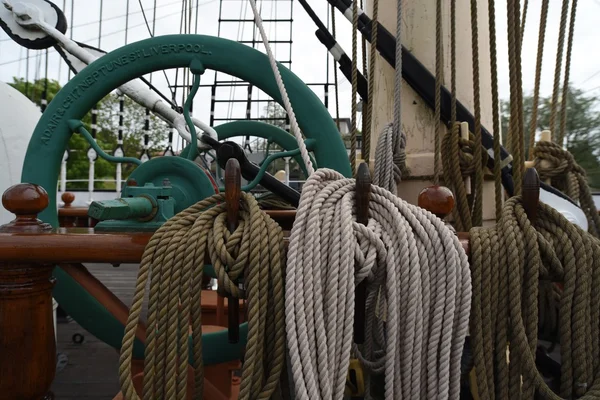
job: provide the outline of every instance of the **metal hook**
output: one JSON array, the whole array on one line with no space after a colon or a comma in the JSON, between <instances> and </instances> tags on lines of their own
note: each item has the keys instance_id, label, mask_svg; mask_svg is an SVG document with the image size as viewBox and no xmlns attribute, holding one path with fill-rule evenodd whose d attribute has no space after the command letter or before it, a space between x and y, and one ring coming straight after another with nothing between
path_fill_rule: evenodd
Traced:
<instances>
[{"instance_id":1,"label":"metal hook","mask_svg":"<svg viewBox=\"0 0 600 400\"><path fill-rule=\"evenodd\" d=\"M238 226L241 191L241 172L240 165L237 159L232 158L227 161L225 171L225 197L227 216L227 227L230 233L233 233ZM239 300L228 294L228 335L229 343L238 343L239 339Z\"/></svg>"},{"instance_id":2,"label":"metal hook","mask_svg":"<svg viewBox=\"0 0 600 400\"><path fill-rule=\"evenodd\" d=\"M368 223L369 205L371 194L371 175L367 164L364 162L359 165L356 176L356 187L355 198L357 222L366 226ZM367 280L366 278L355 287L355 307L354 330L354 342L358 344L364 343L365 317Z\"/></svg>"}]
</instances>

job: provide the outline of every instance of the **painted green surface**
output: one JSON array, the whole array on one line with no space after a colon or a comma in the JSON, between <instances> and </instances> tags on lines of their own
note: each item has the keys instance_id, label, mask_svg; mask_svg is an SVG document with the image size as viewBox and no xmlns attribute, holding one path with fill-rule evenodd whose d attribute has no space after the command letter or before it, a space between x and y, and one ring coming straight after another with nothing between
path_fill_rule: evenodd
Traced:
<instances>
[{"instance_id":1,"label":"painted green surface","mask_svg":"<svg viewBox=\"0 0 600 400\"><path fill-rule=\"evenodd\" d=\"M154 71L179 67L188 67L193 60L200 61L203 67L229 74L255 85L281 104L281 98L266 55L245 45L221 38L198 35L168 35L136 42L118 49L100 58L76 75L55 97L43 114L32 136L26 155L22 175L22 181L41 185L48 191L50 203L48 207L39 217L54 226L58 225L56 197L57 183L62 157L71 135L70 120L81 120L94 105L115 88L133 79ZM333 120L316 95L288 69L278 65L301 129L307 139L315 139L313 152L320 167L332 168L347 176L351 175L346 150ZM83 327L99 339L118 349L121 345L124 327L110 315L104 307L96 301L59 268L54 271L57 282L53 294L61 306ZM245 344L246 335L242 329L240 342L235 346L228 345L226 332L203 335L204 349L204 363L209 364L238 359ZM135 357L143 358L143 345L136 342Z\"/></svg>"},{"instance_id":2,"label":"painted green surface","mask_svg":"<svg viewBox=\"0 0 600 400\"><path fill-rule=\"evenodd\" d=\"M124 198L102 201L95 201L91 203L87 214L93 218L102 221L113 219L117 219L122 220L132 218L130 219L144 218L150 216L153 211L153 204L149 198L143 197L136 197L134 198Z\"/></svg>"},{"instance_id":3,"label":"painted green surface","mask_svg":"<svg viewBox=\"0 0 600 400\"><path fill-rule=\"evenodd\" d=\"M218 135L218 139L222 141L236 137L250 136L263 138L275 143L285 150L290 151L298 149L298 145L294 136L282 129L274 125L259 121L247 120L239 120L230 122L215 126L214 128ZM308 176L304 163L300 155L293 156L307 178ZM305 142L308 150L311 151L316 143L316 139L306 139ZM181 157L187 157L190 147L188 144L181 153ZM317 164L311 155L311 160L315 169Z\"/></svg>"}]
</instances>

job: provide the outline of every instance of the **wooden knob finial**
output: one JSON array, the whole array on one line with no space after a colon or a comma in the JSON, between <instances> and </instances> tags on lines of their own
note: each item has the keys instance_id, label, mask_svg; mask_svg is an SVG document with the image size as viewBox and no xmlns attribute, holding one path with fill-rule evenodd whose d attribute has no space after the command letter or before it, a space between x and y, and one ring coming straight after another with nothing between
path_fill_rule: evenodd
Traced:
<instances>
[{"instance_id":1,"label":"wooden knob finial","mask_svg":"<svg viewBox=\"0 0 600 400\"><path fill-rule=\"evenodd\" d=\"M2 203L4 208L16 215L16 219L5 225L0 227L0 232L32 232L43 231L52 229L50 225L42 223L36 216L48 207L49 201L48 194L41 186L27 183L21 183L12 186L5 191L2 197Z\"/></svg>"},{"instance_id":2,"label":"wooden knob finial","mask_svg":"<svg viewBox=\"0 0 600 400\"><path fill-rule=\"evenodd\" d=\"M69 192L65 192L61 195L61 199L64 203L64 206L62 206L66 208L71 206L75 198L75 196L73 193Z\"/></svg>"},{"instance_id":3,"label":"wooden knob finial","mask_svg":"<svg viewBox=\"0 0 600 400\"><path fill-rule=\"evenodd\" d=\"M419 193L418 200L418 206L427 210L442 219L444 219L449 214L450 214L455 204L454 196L451 190L445 186L433 185L424 189Z\"/></svg>"}]
</instances>

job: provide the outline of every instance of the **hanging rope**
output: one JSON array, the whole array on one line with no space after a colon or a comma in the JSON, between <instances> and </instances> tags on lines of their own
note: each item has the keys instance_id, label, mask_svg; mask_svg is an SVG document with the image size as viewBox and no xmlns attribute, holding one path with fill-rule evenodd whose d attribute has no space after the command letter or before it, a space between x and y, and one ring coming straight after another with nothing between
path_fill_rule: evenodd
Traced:
<instances>
[{"instance_id":1,"label":"hanging rope","mask_svg":"<svg viewBox=\"0 0 600 400\"><path fill-rule=\"evenodd\" d=\"M436 0L436 63L435 86L434 127L434 185L439 185L439 179L441 171L440 160L440 140L439 136L440 126L441 102L441 89L443 77L443 53L442 10L442 0Z\"/></svg>"},{"instance_id":2,"label":"hanging rope","mask_svg":"<svg viewBox=\"0 0 600 400\"><path fill-rule=\"evenodd\" d=\"M551 111L550 115L549 128L552 133L552 137L553 141L562 144L562 142L558 142L558 132L555 128L556 116L558 108L558 103L560 102L559 95L560 77L561 73L564 43L567 19L568 19L568 10L569 0L563 0L557 48L553 91L551 105Z\"/></svg>"},{"instance_id":3,"label":"hanging rope","mask_svg":"<svg viewBox=\"0 0 600 400\"><path fill-rule=\"evenodd\" d=\"M537 128L537 124L539 99L543 58L548 10L549 0L542 0L539 31L538 40L536 67L534 88L531 113L531 117L529 125L529 141L528 145L529 151L529 160L533 160L533 155L535 143L535 139Z\"/></svg>"},{"instance_id":4,"label":"hanging rope","mask_svg":"<svg viewBox=\"0 0 600 400\"><path fill-rule=\"evenodd\" d=\"M351 78L352 91L351 96L351 138L350 163L353 176L356 172L357 147L356 143L357 131L357 95L358 79L357 56L357 47L358 15L357 2L356 0L352 2L352 48L351 71L352 69ZM364 101L363 103L363 109L364 107Z\"/></svg>"},{"instance_id":5,"label":"hanging rope","mask_svg":"<svg viewBox=\"0 0 600 400\"><path fill-rule=\"evenodd\" d=\"M545 141L539 141L534 148L535 163L535 167L539 173L542 180L550 180L552 186L563 192L572 199L579 203L587 218L588 222L588 231L596 237L600 237L600 217L589 188L585 170L577 164L572 154L556 143ZM547 160L547 164L543 163Z\"/></svg>"},{"instance_id":6,"label":"hanging rope","mask_svg":"<svg viewBox=\"0 0 600 400\"><path fill-rule=\"evenodd\" d=\"M488 5L488 16L490 43L490 56L491 72L492 94L493 137L493 143L494 165L493 171L495 186L495 200L496 220L499 220L502 212L502 196L503 190L501 176L501 152L500 139L501 133L499 111L498 76L497 68L496 33L496 29L495 0L489 0Z\"/></svg>"},{"instance_id":7,"label":"hanging rope","mask_svg":"<svg viewBox=\"0 0 600 400\"><path fill-rule=\"evenodd\" d=\"M510 81L510 116L509 133L511 149L513 156L513 178L515 189L514 191L515 195L520 195L522 188L522 184L524 173L524 152L522 98L521 72L520 55L519 22L520 4L520 0L508 0L507 5L507 20L509 59Z\"/></svg>"},{"instance_id":8,"label":"hanging rope","mask_svg":"<svg viewBox=\"0 0 600 400\"><path fill-rule=\"evenodd\" d=\"M196 204L176 215L155 232L145 250L140 267L134 296L124 335L120 361L120 376L122 392L126 399L138 399L132 383L131 365L134 340L149 276L151 277L148 310L148 324L144 370L144 386L143 399L167 398L172 399L186 399L189 324L191 320L193 344L193 365L195 372L195 399L202 398L203 389L201 295L201 286L204 262L207 253L215 270L220 287L230 296L237 299L245 295L234 282L245 275L245 290L248 301L248 340L245 353L239 399L270 398L278 384L285 357L285 343L283 297L283 234L280 226L259 209L257 202L251 194L241 193L239 226L233 233L229 233L226 222L226 210L223 194L215 195Z\"/></svg>"},{"instance_id":9,"label":"hanging rope","mask_svg":"<svg viewBox=\"0 0 600 400\"><path fill-rule=\"evenodd\" d=\"M477 0L471 0L471 19L472 41L472 56L473 82L474 119L474 142L473 154L475 165L474 181L475 185L474 192L472 222L474 226L480 226L483 220L482 213L483 177L482 150L482 133L481 118L480 95L479 55L479 48Z\"/></svg>"},{"instance_id":10,"label":"hanging rope","mask_svg":"<svg viewBox=\"0 0 600 400\"><path fill-rule=\"evenodd\" d=\"M569 94L569 82L572 53L577 6L577 0L573 0L571 9L571 13L569 27L569 32L566 57L565 62L565 72L561 102L560 123L559 131L557 137L557 143L563 144L564 142L566 130L566 118Z\"/></svg>"},{"instance_id":11,"label":"hanging rope","mask_svg":"<svg viewBox=\"0 0 600 400\"><path fill-rule=\"evenodd\" d=\"M524 0L523 10L521 16L521 20L522 20L521 24L520 33L520 37L521 47L524 35L526 24L526 20L528 8L529 0Z\"/></svg>"},{"instance_id":12,"label":"hanging rope","mask_svg":"<svg viewBox=\"0 0 600 400\"><path fill-rule=\"evenodd\" d=\"M334 61L334 65L333 69L334 73L334 84L335 102L336 120L336 124L339 131L340 128L340 122L339 99L338 75L338 73L335 67L335 59ZM335 41L336 39L336 34L335 11L335 7L332 3L331 8L331 13L332 35Z\"/></svg>"},{"instance_id":13,"label":"hanging rope","mask_svg":"<svg viewBox=\"0 0 600 400\"><path fill-rule=\"evenodd\" d=\"M397 23L396 27L395 70L394 105L394 121L385 127L379 136L376 147L376 151L374 163L374 170L373 183L393 193L397 193L398 185L401 181L403 176L407 176L410 172L406 166L406 136L402 129L401 113L402 93L402 44L401 23ZM397 12L396 21L402 21L402 0L397 0ZM374 38L370 48L376 48L376 43ZM374 97L370 93L369 100ZM373 70L370 74L374 74Z\"/></svg>"},{"instance_id":14,"label":"hanging rope","mask_svg":"<svg viewBox=\"0 0 600 400\"><path fill-rule=\"evenodd\" d=\"M363 159L368 165L370 157L370 132L373 126L373 115L375 78L375 66L377 50L378 14L379 0L373 0L372 6L371 37L372 35L371 41L369 58L368 79L368 97L366 118L362 135L362 141L364 153L362 156Z\"/></svg>"},{"instance_id":15,"label":"hanging rope","mask_svg":"<svg viewBox=\"0 0 600 400\"><path fill-rule=\"evenodd\" d=\"M505 203L502 217L496 226L488 228L475 228L471 230L471 271L473 282L473 296L470 329L480 399L532 399L535 392L545 399L599 398L600 392L600 379L597 372L600 365L600 335L598 322L600 315L600 292L592 289L600 284L600 248L596 239L569 222L554 209L541 203L538 207L536 223L532 225L525 213L521 197L513 197ZM562 364L560 397L553 393L537 370L535 365L538 330L538 286L540 282L559 282L563 285L558 314Z\"/></svg>"},{"instance_id":16,"label":"hanging rope","mask_svg":"<svg viewBox=\"0 0 600 400\"><path fill-rule=\"evenodd\" d=\"M450 36L451 58L450 62L451 72L451 115L450 128L446 133L442 142L441 152L444 176L444 182L453 192L455 197L456 205L452 210L453 217L456 227L460 231L467 231L472 225L470 203L468 200L466 189L462 181L457 180L463 173L461 170L461 164L458 158L462 159L464 163L469 157L469 153L461 154L462 148L459 144L460 134L457 119L456 75L456 0L451 0L450 5ZM467 176L465 168L465 176Z\"/></svg>"},{"instance_id":17,"label":"hanging rope","mask_svg":"<svg viewBox=\"0 0 600 400\"><path fill-rule=\"evenodd\" d=\"M314 169L301 133L284 84L274 56L273 54L266 35L260 14L256 6L255 0L249 0L254 14L256 26L258 27L265 47L272 71L274 75L277 85L283 101L285 109L290 120L291 131L295 137L298 143L302 159L305 165L308 174L311 175L314 171ZM356 107L355 101L352 107Z\"/></svg>"},{"instance_id":18,"label":"hanging rope","mask_svg":"<svg viewBox=\"0 0 600 400\"><path fill-rule=\"evenodd\" d=\"M420 208L409 204L382 188L373 185L369 208L370 216L368 227L357 223L353 213L355 182L330 169L319 169L305 182L288 249L286 276L286 328L293 380L297 399L342 398L352 345L355 286L368 276L367 309L367 340L362 358L366 367L386 373L385 398L458 398L461 356L467 329L471 287L467 258L455 235L436 217ZM369 345L369 332L382 328L384 339L381 350ZM380 350L385 354L380 357L372 358Z\"/></svg>"},{"instance_id":19,"label":"hanging rope","mask_svg":"<svg viewBox=\"0 0 600 400\"><path fill-rule=\"evenodd\" d=\"M456 203L454 210L455 219L454 221L456 229L461 232L465 232L471 229L473 225L472 219L475 214L473 207L475 205L469 199L467 195L464 183L466 177L476 178L477 164L475 161L475 149L477 145L473 134L469 133L469 139L462 139L459 134L457 128L446 131L448 132L443 137L441 150L443 162L445 184L452 190L455 195ZM486 152L481 152L480 157L482 157L482 165L486 165L488 156Z\"/></svg>"}]
</instances>

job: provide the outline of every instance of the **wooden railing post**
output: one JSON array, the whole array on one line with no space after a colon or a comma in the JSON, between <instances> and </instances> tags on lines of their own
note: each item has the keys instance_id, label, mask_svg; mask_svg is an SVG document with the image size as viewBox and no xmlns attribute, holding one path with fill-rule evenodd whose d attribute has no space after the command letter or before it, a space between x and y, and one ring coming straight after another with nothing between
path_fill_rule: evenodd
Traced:
<instances>
[{"instance_id":1,"label":"wooden railing post","mask_svg":"<svg viewBox=\"0 0 600 400\"><path fill-rule=\"evenodd\" d=\"M49 390L55 375L56 363L56 346L54 333L51 290L54 284L51 276L53 264L44 264L5 262L0 252L0 400L12 400L16 399L33 400L52 398ZM51 227L37 219L37 215L48 206L48 195L42 187L31 184L18 184L9 188L2 197L2 206L16 215L16 219L9 223L0 227L0 233L32 235L32 243L36 240L34 235L50 231Z\"/></svg>"}]
</instances>

